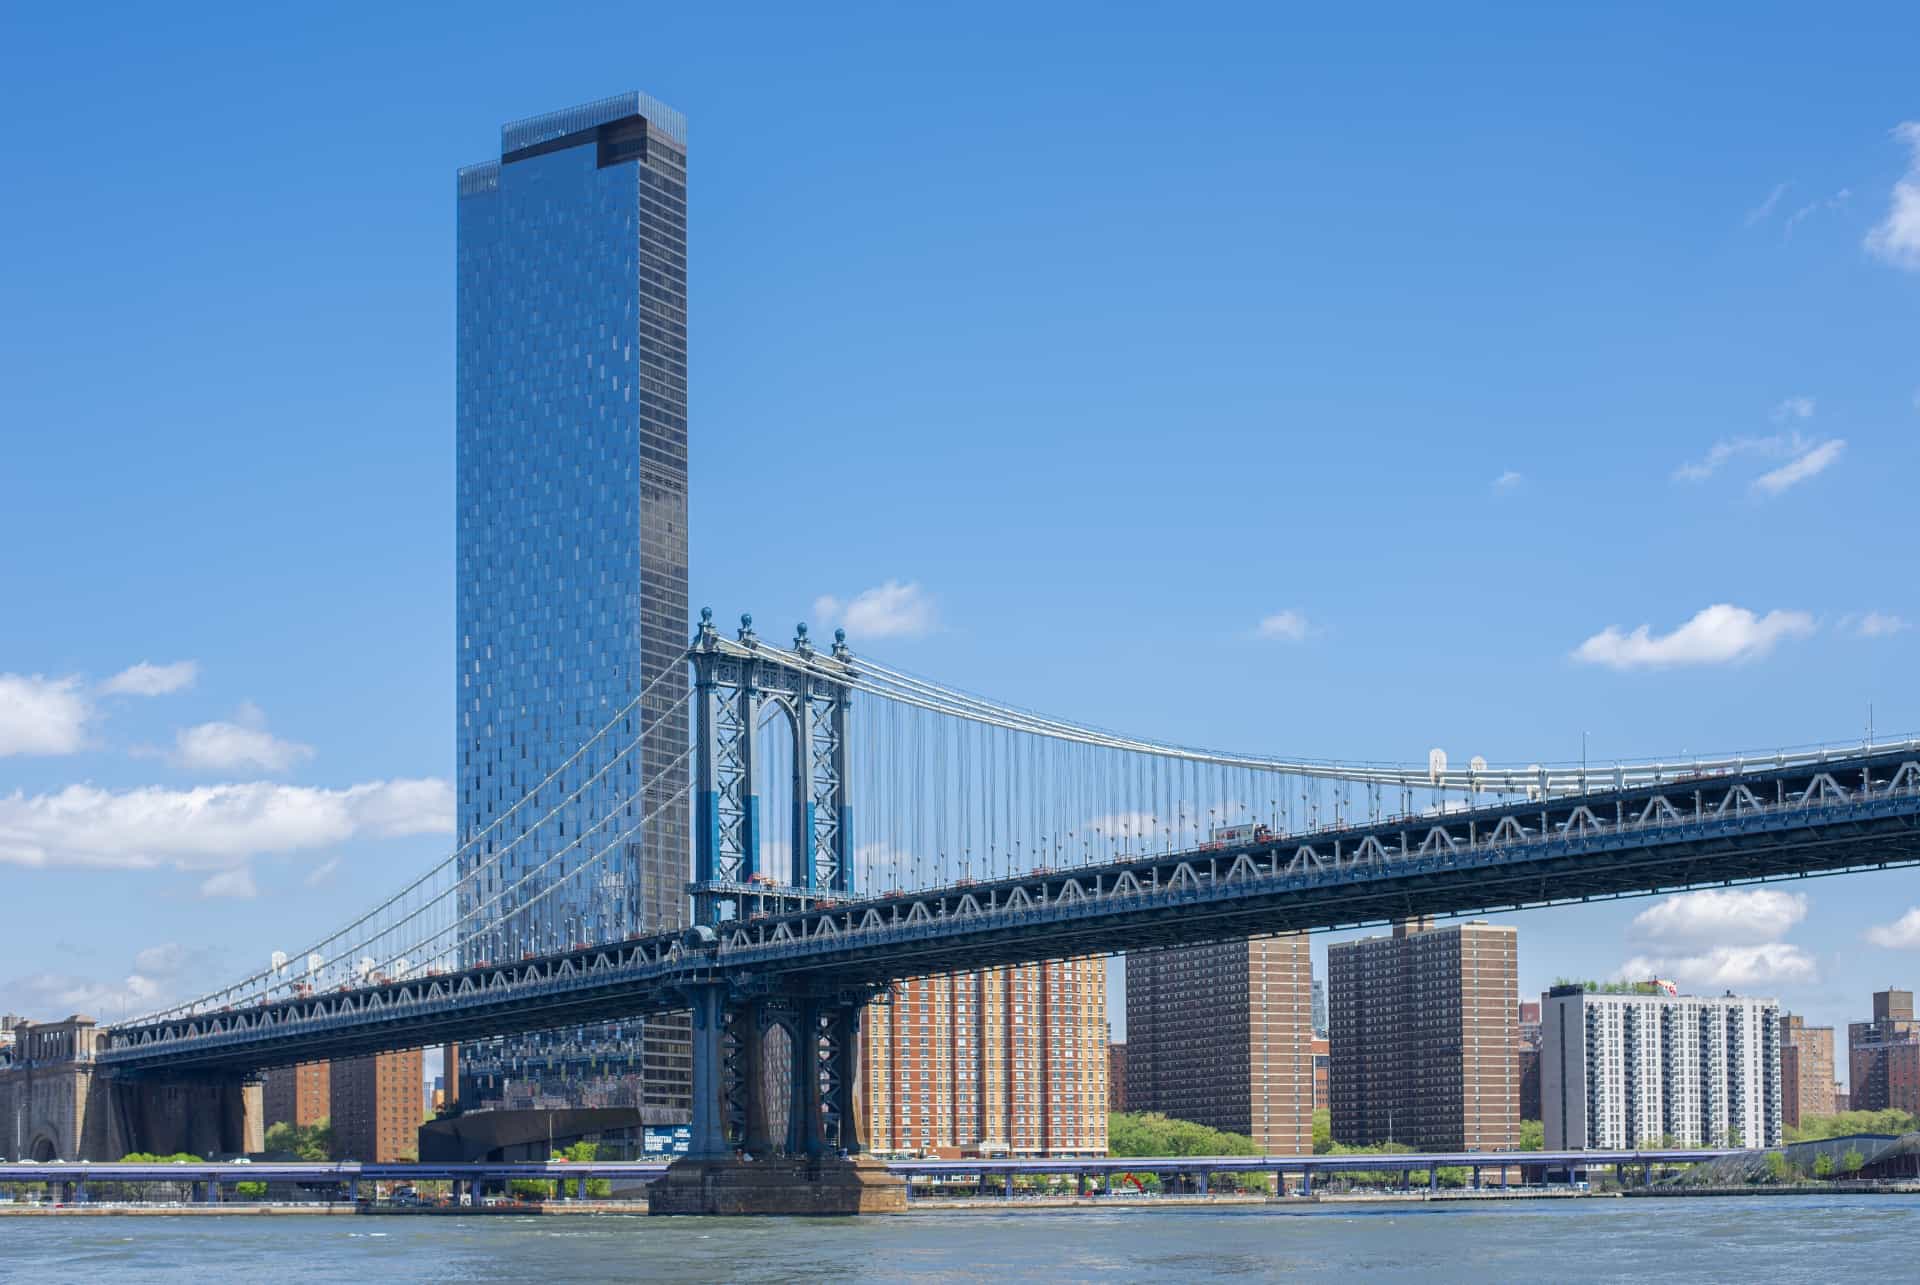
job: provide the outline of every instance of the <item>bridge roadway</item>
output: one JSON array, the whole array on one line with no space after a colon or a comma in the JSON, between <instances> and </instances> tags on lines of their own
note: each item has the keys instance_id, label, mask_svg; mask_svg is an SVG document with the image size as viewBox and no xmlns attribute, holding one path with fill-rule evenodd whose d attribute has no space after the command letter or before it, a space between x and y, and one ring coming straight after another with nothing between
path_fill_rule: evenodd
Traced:
<instances>
[{"instance_id":1,"label":"bridge roadway","mask_svg":"<svg viewBox=\"0 0 1920 1285\"><path fill-rule=\"evenodd\" d=\"M796 890L744 889L764 912L716 927L641 939L111 1030L95 1059L118 1073L233 1072L685 1008L688 988L725 980L742 993L803 985L824 996L857 994L901 977L1291 931L1339 928L1420 915L1456 915L1747 881L1801 877L1920 863L1920 743L1785 768L1758 763L1745 770L1588 794L1511 802L1057 870L838 903L810 899Z\"/></svg>"},{"instance_id":2,"label":"bridge roadway","mask_svg":"<svg viewBox=\"0 0 1920 1285\"><path fill-rule=\"evenodd\" d=\"M887 1170L904 1178L973 1178L1076 1174L1101 1178L1126 1173L1181 1175L1233 1173L1292 1173L1319 1176L1355 1171L1430 1171L1437 1167L1492 1169L1521 1166L1572 1171L1619 1166L1693 1164L1740 1153L1723 1149L1665 1148L1636 1150L1478 1152L1286 1156L911 1159L886 1161ZM231 1185L240 1181L310 1184L442 1181L502 1183L511 1180L623 1179L646 1182L666 1172L667 1161L546 1162L404 1163L319 1162L35 1163L0 1164L0 1183L186 1182Z\"/></svg>"}]
</instances>

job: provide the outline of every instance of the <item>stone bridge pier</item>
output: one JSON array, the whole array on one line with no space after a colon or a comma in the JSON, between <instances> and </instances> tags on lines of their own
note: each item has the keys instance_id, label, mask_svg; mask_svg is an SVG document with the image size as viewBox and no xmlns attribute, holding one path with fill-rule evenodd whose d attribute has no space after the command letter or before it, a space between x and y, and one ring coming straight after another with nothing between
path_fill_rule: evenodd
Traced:
<instances>
[{"instance_id":1,"label":"stone bridge pier","mask_svg":"<svg viewBox=\"0 0 1920 1285\"><path fill-rule=\"evenodd\" d=\"M263 1098L258 1079L234 1075L190 1077L120 1075L95 1065L94 1050L102 1035L93 1019L76 1014L60 1022L21 1024L8 1062L0 1063L0 1155L8 1159L117 1161L129 1153L233 1155L264 1150Z\"/></svg>"},{"instance_id":2,"label":"stone bridge pier","mask_svg":"<svg viewBox=\"0 0 1920 1285\"><path fill-rule=\"evenodd\" d=\"M190 1078L109 1075L100 1081L101 1092L95 1095L97 1109L112 1111L114 1119L109 1134L128 1140L128 1151L163 1155L185 1153L207 1157L256 1153L264 1151L264 1105L262 1084L258 1077L227 1076ZM115 1157L85 1156L89 1159L120 1159Z\"/></svg>"}]
</instances>

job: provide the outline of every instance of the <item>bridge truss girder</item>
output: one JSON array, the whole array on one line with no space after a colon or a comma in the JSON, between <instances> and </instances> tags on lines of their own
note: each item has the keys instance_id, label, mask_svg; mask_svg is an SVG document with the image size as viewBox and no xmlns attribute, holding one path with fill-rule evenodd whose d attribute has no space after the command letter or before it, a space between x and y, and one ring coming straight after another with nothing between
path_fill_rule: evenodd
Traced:
<instances>
[{"instance_id":1,"label":"bridge truss girder","mask_svg":"<svg viewBox=\"0 0 1920 1285\"><path fill-rule=\"evenodd\" d=\"M105 1069L258 1068L687 1008L689 987L720 986L722 1009L799 999L854 1008L887 982L910 976L1302 930L1355 926L1420 915L1449 915L1920 863L1920 758L1880 756L1829 765L1816 775L1690 781L1575 799L1525 803L1135 859L828 906L800 897L768 897L771 912L716 926L357 989L112 1030L95 1057ZM1309 846L1326 855L1320 864L1299 859ZM724 1118L744 1119L737 1101Z\"/></svg>"}]
</instances>

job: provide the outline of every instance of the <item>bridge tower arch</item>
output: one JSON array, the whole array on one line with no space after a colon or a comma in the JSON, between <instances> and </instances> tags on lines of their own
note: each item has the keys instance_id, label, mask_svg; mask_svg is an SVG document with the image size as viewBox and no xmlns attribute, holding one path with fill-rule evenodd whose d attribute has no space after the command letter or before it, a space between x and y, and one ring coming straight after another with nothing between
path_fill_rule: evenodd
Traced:
<instances>
[{"instance_id":1,"label":"bridge tower arch","mask_svg":"<svg viewBox=\"0 0 1920 1285\"><path fill-rule=\"evenodd\" d=\"M816 650L802 622L789 650L766 644L754 633L751 615L743 615L737 637L727 640L713 623L711 609L704 609L690 652L696 696L695 922L710 925L742 917L746 898L770 886L784 892L837 898L851 893L853 863L848 728L854 672L843 631L837 630L830 653ZM791 765L782 816L769 816L754 782L764 774L761 760L776 757L762 739L768 734L790 737L791 753L776 756ZM769 868L775 853L792 854L788 869Z\"/></svg>"}]
</instances>

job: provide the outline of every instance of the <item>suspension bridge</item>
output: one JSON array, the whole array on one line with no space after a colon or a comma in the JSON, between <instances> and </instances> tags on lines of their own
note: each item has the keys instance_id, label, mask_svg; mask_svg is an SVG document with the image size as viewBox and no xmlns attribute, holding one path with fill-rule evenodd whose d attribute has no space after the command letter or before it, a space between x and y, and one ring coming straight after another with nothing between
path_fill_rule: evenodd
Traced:
<instances>
[{"instance_id":1,"label":"suspension bridge","mask_svg":"<svg viewBox=\"0 0 1920 1285\"><path fill-rule=\"evenodd\" d=\"M343 928L199 997L14 1060L74 1066L101 1118L32 1142L43 1153L245 1149L242 1086L262 1068L651 1014L692 1013L694 1126L691 1152L656 1189L657 1207L712 1212L797 1207L766 1196L772 1187L821 1193L803 1208L892 1208L884 1177L863 1168L858 1030L864 1007L903 977L1248 937L1906 865L1920 861L1920 740L1854 744L1663 762L1507 766L1349 762L1230 753L1131 736L1016 708L853 654L842 635L821 651L802 625L784 648L757 637L749 617L727 638L704 610L687 666L660 674L540 780L530 781L442 860ZM643 833L676 813L693 818L684 926L617 941L562 906L619 869ZM694 743L660 752L654 731L692 709ZM770 1037L793 1051L784 1076L766 1073ZM599 815L580 820L579 803L627 782ZM176 1118L197 1103L198 1137Z\"/></svg>"}]
</instances>

